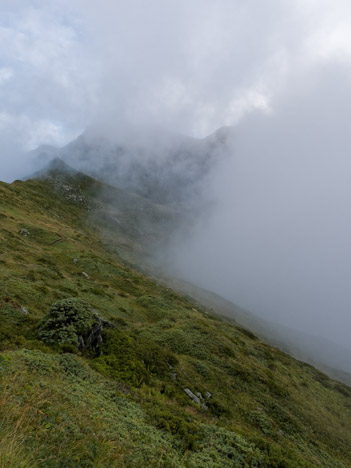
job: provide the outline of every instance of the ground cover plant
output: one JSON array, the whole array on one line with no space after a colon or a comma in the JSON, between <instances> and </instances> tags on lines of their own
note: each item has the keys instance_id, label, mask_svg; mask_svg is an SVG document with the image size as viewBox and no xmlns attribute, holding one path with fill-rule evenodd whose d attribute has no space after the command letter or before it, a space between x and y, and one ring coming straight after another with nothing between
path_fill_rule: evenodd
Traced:
<instances>
[{"instance_id":1,"label":"ground cover plant","mask_svg":"<svg viewBox=\"0 0 351 468\"><path fill-rule=\"evenodd\" d=\"M131 214L125 193L119 208L128 228L112 221L110 210L100 196L101 188L98 182L79 174L68 176L60 172L49 178L0 185L0 466L27 467L101 467L109 466L216 467L340 467L351 466L351 389L307 364L296 360L264 342L233 322L226 321L144 274L136 263L142 249L155 241L153 228L140 236L134 210ZM102 329L100 348L84 346L99 318L112 325ZM170 216L149 202L145 202L155 218ZM118 209L118 195L114 194L114 201ZM145 203L137 198L132 203ZM104 216L105 224L97 223Z\"/></svg>"}]
</instances>

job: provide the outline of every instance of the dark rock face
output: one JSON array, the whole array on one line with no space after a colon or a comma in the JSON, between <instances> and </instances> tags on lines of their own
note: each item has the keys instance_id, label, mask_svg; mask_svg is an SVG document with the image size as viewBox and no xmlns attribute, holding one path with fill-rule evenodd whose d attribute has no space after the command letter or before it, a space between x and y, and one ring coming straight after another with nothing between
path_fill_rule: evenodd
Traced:
<instances>
[{"instance_id":1,"label":"dark rock face","mask_svg":"<svg viewBox=\"0 0 351 468\"><path fill-rule=\"evenodd\" d=\"M102 334L104 327L115 327L112 323L105 320L98 316L98 321L94 326L92 330L85 343L82 340L82 345L83 349L92 349L96 351L101 355L101 347L103 342L103 338Z\"/></svg>"}]
</instances>

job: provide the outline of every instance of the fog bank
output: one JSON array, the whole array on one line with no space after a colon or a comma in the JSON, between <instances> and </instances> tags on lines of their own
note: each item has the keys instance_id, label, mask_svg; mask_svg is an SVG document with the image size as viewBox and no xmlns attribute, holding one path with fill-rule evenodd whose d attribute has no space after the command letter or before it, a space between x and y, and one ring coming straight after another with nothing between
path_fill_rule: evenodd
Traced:
<instances>
[{"instance_id":1,"label":"fog bank","mask_svg":"<svg viewBox=\"0 0 351 468\"><path fill-rule=\"evenodd\" d=\"M349 335L351 324L351 290L349 284L351 273L351 225L350 210L351 188L351 134L349 130L351 95L349 68L334 62L310 73L299 75L298 85L292 82L290 89L272 103L275 110L269 116L253 115L236 127L230 156L213 174L210 191L217 204L211 214L207 213L189 237L179 237L173 247L175 252L171 259L177 273L202 286L215 291L264 318L290 326L315 335L327 337L350 348Z\"/></svg>"}]
</instances>

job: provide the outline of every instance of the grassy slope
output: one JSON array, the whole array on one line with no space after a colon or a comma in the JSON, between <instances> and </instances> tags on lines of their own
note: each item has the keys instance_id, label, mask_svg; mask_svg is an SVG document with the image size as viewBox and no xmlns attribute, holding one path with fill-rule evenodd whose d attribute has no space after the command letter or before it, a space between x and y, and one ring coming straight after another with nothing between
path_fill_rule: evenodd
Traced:
<instances>
[{"instance_id":1,"label":"grassy slope","mask_svg":"<svg viewBox=\"0 0 351 468\"><path fill-rule=\"evenodd\" d=\"M160 278L164 278L162 282L181 294L190 297L198 303L214 311L224 319L228 318L233 319L242 326L250 330L267 342L299 360L307 362L333 378L342 382L349 386L351 385L351 373L346 371L351 368L350 353L347 349L325 339L304 333L276 323L263 320L261 317L257 316L214 293L195 286L192 284L177 278L167 276L161 271L156 275L154 269L148 267L147 271L160 282Z\"/></svg>"},{"instance_id":2,"label":"grassy slope","mask_svg":"<svg viewBox=\"0 0 351 468\"><path fill-rule=\"evenodd\" d=\"M195 307L189 300L158 284L123 261L134 243L147 242L154 234L150 231L139 233L134 211L128 219L128 230L121 221L127 208L120 209L112 250L97 233L96 220L103 217L111 230L111 212L106 218L101 198L98 204L100 211L94 211L95 202L86 194L97 196L97 187L91 179L72 176L69 180L70 190L62 189L62 182L34 181L0 184L0 370L0 466L26 467L153 466L185 467L298 466L351 466L351 390L308 365L298 361L262 342L249 332ZM54 300L76 295L88 301L105 318L114 322L117 328L106 331L102 356L82 356L72 348L49 348L37 338L37 325ZM208 411L193 403L184 391L185 387L202 393ZM153 216L160 216L160 208L148 204L147 208ZM126 196L115 192L114 202L120 198ZM29 230L30 235L20 234L21 229ZM27 307L29 314L24 314L20 307Z\"/></svg>"}]
</instances>

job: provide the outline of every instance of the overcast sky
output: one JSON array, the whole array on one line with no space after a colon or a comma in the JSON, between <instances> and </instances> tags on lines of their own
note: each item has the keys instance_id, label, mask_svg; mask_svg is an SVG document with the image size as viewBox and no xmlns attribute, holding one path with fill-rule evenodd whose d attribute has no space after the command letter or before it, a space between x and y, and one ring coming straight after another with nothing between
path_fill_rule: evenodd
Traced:
<instances>
[{"instance_id":1,"label":"overcast sky","mask_svg":"<svg viewBox=\"0 0 351 468\"><path fill-rule=\"evenodd\" d=\"M219 209L187 241L178 257L179 269L192 279L219 292L262 315L348 344L351 321L351 246L350 202L351 198L350 126L351 117L351 2L344 0L113 0L3 0L0 4L0 180L10 180L25 173L27 160L24 152L41 144L63 145L93 123L116 128L128 124L141 126L151 124L201 138L223 125L233 125L236 129L233 158L216 171L210 185Z\"/></svg>"},{"instance_id":2,"label":"overcast sky","mask_svg":"<svg viewBox=\"0 0 351 468\"><path fill-rule=\"evenodd\" d=\"M98 116L111 114L116 120L144 123L146 115L156 123L162 123L189 134L204 136L223 124L234 124L254 108L266 113L271 111L271 100L279 92L289 92L296 73L320 63L327 63L332 61L351 62L350 23L351 6L348 1L304 0L266 0L258 2L251 0L148 0L111 1L75 0L3 0L0 5L0 123L1 139L13 144L13 134L19 147L32 148L42 143L64 144L83 129Z\"/></svg>"}]
</instances>

